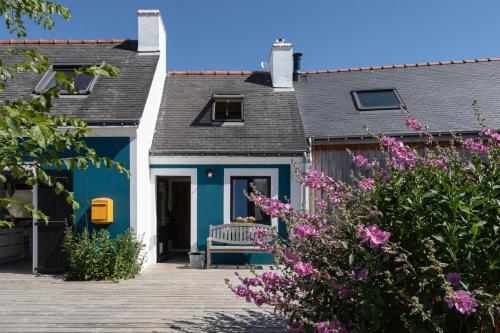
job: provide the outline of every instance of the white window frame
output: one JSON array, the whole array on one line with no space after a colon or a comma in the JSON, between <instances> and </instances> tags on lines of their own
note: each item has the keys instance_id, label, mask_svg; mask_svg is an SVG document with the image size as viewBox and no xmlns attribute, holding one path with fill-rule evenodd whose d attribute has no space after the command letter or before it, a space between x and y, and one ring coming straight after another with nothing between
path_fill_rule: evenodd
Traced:
<instances>
[{"instance_id":1,"label":"white window frame","mask_svg":"<svg viewBox=\"0 0 500 333\"><path fill-rule=\"evenodd\" d=\"M238 177L271 177L271 198L275 199L279 198L279 168L225 168L224 171L224 203L223 207L224 211L224 224L231 223L230 211L231 213L231 177L235 176ZM271 218L271 225L278 227L278 218Z\"/></svg>"}]
</instances>

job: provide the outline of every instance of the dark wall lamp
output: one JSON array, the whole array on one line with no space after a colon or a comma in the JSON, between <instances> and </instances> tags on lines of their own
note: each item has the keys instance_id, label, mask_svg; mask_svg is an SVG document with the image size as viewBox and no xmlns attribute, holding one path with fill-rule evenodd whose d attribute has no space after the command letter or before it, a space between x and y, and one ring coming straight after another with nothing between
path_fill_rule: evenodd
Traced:
<instances>
[{"instance_id":1,"label":"dark wall lamp","mask_svg":"<svg viewBox=\"0 0 500 333\"><path fill-rule=\"evenodd\" d=\"M205 172L207 177L210 178L212 178L214 175L215 171L213 169L209 168L205 170L207 171Z\"/></svg>"}]
</instances>

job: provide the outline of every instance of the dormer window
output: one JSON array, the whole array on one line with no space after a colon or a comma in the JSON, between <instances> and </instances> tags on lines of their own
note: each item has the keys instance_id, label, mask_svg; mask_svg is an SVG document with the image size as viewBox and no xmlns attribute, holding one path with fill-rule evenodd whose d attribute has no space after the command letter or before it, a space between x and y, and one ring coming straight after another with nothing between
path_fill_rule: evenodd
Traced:
<instances>
[{"instance_id":1,"label":"dormer window","mask_svg":"<svg viewBox=\"0 0 500 333\"><path fill-rule=\"evenodd\" d=\"M243 95L213 95L212 117L212 121L217 122L243 122Z\"/></svg>"},{"instance_id":2,"label":"dormer window","mask_svg":"<svg viewBox=\"0 0 500 333\"><path fill-rule=\"evenodd\" d=\"M35 89L35 93L39 93L38 94L56 86L57 82L56 77L56 73L59 72L63 73L68 79L72 79L74 82L76 91L72 93L69 92L64 85L61 85L60 90L60 95L71 95L69 94L83 95L90 94L93 87L97 78L98 77L85 74L76 75L75 70L86 64L58 64L52 66L45 74L40 81Z\"/></svg>"},{"instance_id":3,"label":"dormer window","mask_svg":"<svg viewBox=\"0 0 500 333\"><path fill-rule=\"evenodd\" d=\"M401 109L404 105L404 104L396 89L394 88L390 88L388 89L380 89L364 90L352 91L353 99L358 110L378 110L397 109Z\"/></svg>"}]
</instances>

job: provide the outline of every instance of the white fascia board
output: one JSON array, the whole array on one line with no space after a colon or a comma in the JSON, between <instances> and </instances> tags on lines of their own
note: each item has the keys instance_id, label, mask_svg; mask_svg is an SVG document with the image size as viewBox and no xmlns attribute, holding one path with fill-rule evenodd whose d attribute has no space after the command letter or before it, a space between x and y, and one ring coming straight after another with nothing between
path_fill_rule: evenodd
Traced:
<instances>
[{"instance_id":1,"label":"white fascia board","mask_svg":"<svg viewBox=\"0 0 500 333\"><path fill-rule=\"evenodd\" d=\"M303 156L291 157L276 157L234 156L149 156L149 162L152 169L157 165L184 165L207 164L212 164L216 165L225 164L245 164L249 165L268 164L297 164L302 165L303 161Z\"/></svg>"},{"instance_id":2,"label":"white fascia board","mask_svg":"<svg viewBox=\"0 0 500 333\"><path fill-rule=\"evenodd\" d=\"M95 133L91 133L87 136L92 137L136 137L137 133L137 126L111 126L107 127L99 126L94 127L90 126L88 127Z\"/></svg>"}]
</instances>

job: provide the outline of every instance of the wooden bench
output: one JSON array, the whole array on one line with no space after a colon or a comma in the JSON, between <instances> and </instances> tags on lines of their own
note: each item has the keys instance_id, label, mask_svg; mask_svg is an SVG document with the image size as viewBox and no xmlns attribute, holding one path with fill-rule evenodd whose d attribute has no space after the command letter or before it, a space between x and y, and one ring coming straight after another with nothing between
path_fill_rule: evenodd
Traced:
<instances>
[{"instance_id":1,"label":"wooden bench","mask_svg":"<svg viewBox=\"0 0 500 333\"><path fill-rule=\"evenodd\" d=\"M211 253L264 253L267 252L258 246L254 245L255 233L255 228L263 228L275 233L277 232L277 228L273 226L251 223L228 223L230 224L214 225L216 226L210 225L209 237L207 239L207 268L210 269L211 265ZM225 245L214 245L214 243L227 244ZM271 241L271 236L270 238L266 241Z\"/></svg>"}]
</instances>

